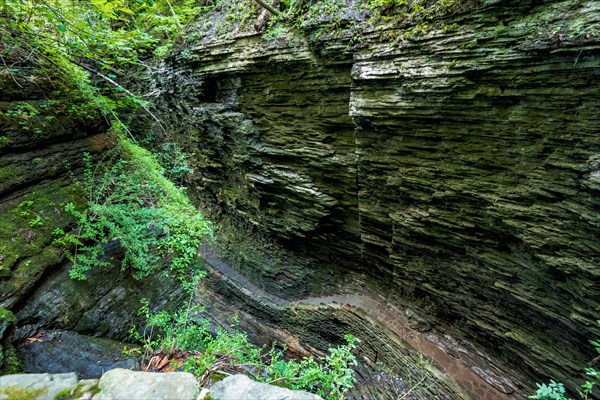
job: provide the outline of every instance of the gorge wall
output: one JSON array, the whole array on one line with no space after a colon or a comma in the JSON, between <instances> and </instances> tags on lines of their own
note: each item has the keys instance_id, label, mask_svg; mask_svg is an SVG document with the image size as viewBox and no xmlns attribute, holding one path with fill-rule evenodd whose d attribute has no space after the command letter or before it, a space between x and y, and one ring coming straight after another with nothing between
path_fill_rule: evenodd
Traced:
<instances>
[{"instance_id":1,"label":"gorge wall","mask_svg":"<svg viewBox=\"0 0 600 400\"><path fill-rule=\"evenodd\" d=\"M18 50L2 48L2 58L10 68L4 69L0 75L0 373L15 372L15 354L12 345L37 334L43 329L73 330L87 335L102 336L122 340L128 338L132 322L141 320L137 313L141 298L145 297L158 307L181 299L182 291L170 282L163 282L157 275L144 282L135 281L127 272L119 271L118 263L120 252L115 242L107 245L108 257L114 261L114 269L107 273L107 269L91 271L87 281L76 281L69 278L70 262L61 246L53 241L62 236L54 231L71 232L76 217L64 210L69 201L81 207L89 194L82 188L86 152L92 162L102 159L115 144L115 137L109 130L108 123L87 100L69 97L69 85L38 57L31 54L15 54Z\"/></svg>"},{"instance_id":2,"label":"gorge wall","mask_svg":"<svg viewBox=\"0 0 600 400\"><path fill-rule=\"evenodd\" d=\"M159 140L177 142L191 157L195 173L187 181L191 194L217 225L217 254L264 291L289 300L345 293L358 286L380 293L417 332L431 332L457 341L465 352L485 361L511 381L505 393L520 399L538 381L553 377L574 386L594 355L588 340L598 336L595 309L599 297L600 121L600 3L592 1L488 1L464 12L445 16L442 25L419 35L406 35L407 27L364 30L358 41L350 28L311 39L297 31L270 43L253 34L217 39L180 51L167 59L147 90L159 99L157 111L173 133Z\"/></svg>"}]
</instances>

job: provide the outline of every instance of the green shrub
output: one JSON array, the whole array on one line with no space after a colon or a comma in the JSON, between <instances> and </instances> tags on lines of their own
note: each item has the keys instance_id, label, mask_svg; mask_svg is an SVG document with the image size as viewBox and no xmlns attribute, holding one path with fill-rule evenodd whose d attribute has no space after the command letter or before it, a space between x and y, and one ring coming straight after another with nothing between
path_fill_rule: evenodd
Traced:
<instances>
[{"instance_id":1,"label":"green shrub","mask_svg":"<svg viewBox=\"0 0 600 400\"><path fill-rule=\"evenodd\" d=\"M164 171L151 153L120 136L119 145L105 161L94 166L87 154L85 175L83 186L89 193L89 199L84 210L79 210L71 202L64 208L76 218L76 233L62 236L55 243L75 246L72 256L73 265L69 275L74 279L83 280L90 269L110 266L104 254L105 246L112 241L117 241L125 253L121 261L121 269L130 271L137 280L157 271L172 275L185 284L188 291L193 288L196 277L200 272L197 251L202 240L211 233L211 226L188 200L183 189L177 187L164 176Z\"/></svg>"}]
</instances>

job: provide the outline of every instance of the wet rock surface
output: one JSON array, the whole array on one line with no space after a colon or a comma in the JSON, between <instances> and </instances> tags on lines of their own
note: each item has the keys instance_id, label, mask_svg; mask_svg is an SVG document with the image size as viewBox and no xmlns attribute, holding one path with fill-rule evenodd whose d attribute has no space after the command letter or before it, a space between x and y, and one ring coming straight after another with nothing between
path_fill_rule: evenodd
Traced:
<instances>
[{"instance_id":1,"label":"wet rock surface","mask_svg":"<svg viewBox=\"0 0 600 400\"><path fill-rule=\"evenodd\" d=\"M597 2L552 1L543 3L512 1L490 3L468 12L447 16L443 23L450 29L437 29L402 40L406 27L366 32L355 46L342 34L309 41L297 33L273 44L254 36L212 42L171 56L148 90L161 98L157 111L176 132L166 137L193 155L194 175L187 181L191 193L217 224L218 254L264 291L289 300L331 295L356 280L372 288L403 313L411 309L410 324L423 334L433 329L455 343L458 353L476 354L500 370L504 378L473 367L490 384L516 398L526 397L535 382L554 378L576 387L575 378L595 355L587 341L599 335L594 308L600 293L597 258L599 236L597 174L600 150L598 132L600 44L595 36L576 36L578 22L597 28L600 14ZM557 44L541 27L559 26L569 33ZM281 317L258 306L250 312L279 324Z\"/></svg>"},{"instance_id":2,"label":"wet rock surface","mask_svg":"<svg viewBox=\"0 0 600 400\"><path fill-rule=\"evenodd\" d=\"M81 281L70 279L68 274L69 264L48 274L45 280L37 285L30 295L29 299L21 304L16 313L18 320L13 333L13 341L18 342L36 334L40 328L71 330L83 334L103 337L118 340L126 340L129 336L129 331L133 323L140 324L141 318L137 314L142 298L150 299L156 308L164 308L168 305L178 304L184 296L181 288L171 280L166 280L157 275L149 277L143 281L137 281L126 272L119 271L120 250L114 242L107 250L108 258L116 264L108 268L89 271L87 280Z\"/></svg>"},{"instance_id":3,"label":"wet rock surface","mask_svg":"<svg viewBox=\"0 0 600 400\"><path fill-rule=\"evenodd\" d=\"M52 374L74 372L79 379L96 379L101 377L104 372L115 368L134 369L139 366L136 358L124 355L123 350L126 344L120 342L83 335L68 331L41 331L33 337L28 338L17 347L17 354L22 361L25 372L32 373L48 373Z\"/></svg>"}]
</instances>

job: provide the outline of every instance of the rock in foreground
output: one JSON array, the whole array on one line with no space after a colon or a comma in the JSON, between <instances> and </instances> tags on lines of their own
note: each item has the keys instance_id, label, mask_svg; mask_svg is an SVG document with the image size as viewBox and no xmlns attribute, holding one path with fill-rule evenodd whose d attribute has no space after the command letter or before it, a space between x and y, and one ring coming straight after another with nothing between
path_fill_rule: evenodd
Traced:
<instances>
[{"instance_id":1,"label":"rock in foreground","mask_svg":"<svg viewBox=\"0 0 600 400\"><path fill-rule=\"evenodd\" d=\"M21 374L0 376L0 400L22 399L39 400L62 399L112 400L116 399L139 400L198 400L202 399L225 400L320 400L320 396L300 391L296 391L253 381L244 375L231 376L216 384L208 392L205 388L200 395L200 386L192 374L183 372L163 373L155 373L117 369L106 372L99 380L84 380L78 381L75 373L55 374Z\"/></svg>"},{"instance_id":2,"label":"rock in foreground","mask_svg":"<svg viewBox=\"0 0 600 400\"><path fill-rule=\"evenodd\" d=\"M210 395L213 400L229 400L233 399L240 400L255 400L259 399L266 400L321 400L320 396L301 391L296 391L267 384L254 381L244 375L233 375L213 385L210 390Z\"/></svg>"},{"instance_id":3,"label":"rock in foreground","mask_svg":"<svg viewBox=\"0 0 600 400\"><path fill-rule=\"evenodd\" d=\"M133 371L122 369L113 369L104 374L100 380L98 385L99 391L93 398L99 400L121 399L136 400L146 400L150 399L159 400L177 399L186 400L195 400L199 393L199 386L195 378L192 374L183 372L163 373L152 373L137 371Z\"/></svg>"}]
</instances>

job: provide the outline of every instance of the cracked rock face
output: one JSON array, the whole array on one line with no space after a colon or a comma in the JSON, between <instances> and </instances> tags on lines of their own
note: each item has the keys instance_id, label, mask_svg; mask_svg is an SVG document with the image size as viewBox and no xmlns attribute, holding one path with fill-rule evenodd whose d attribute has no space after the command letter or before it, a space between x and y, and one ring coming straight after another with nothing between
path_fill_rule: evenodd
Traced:
<instances>
[{"instance_id":1,"label":"cracked rock face","mask_svg":"<svg viewBox=\"0 0 600 400\"><path fill-rule=\"evenodd\" d=\"M573 379L594 355L587 341L599 335L594 312L600 294L598 169L600 120L600 45L596 37L564 37L556 43L543 28L560 27L572 33L581 22L597 27L600 13L597 2L552 1L544 3L514 2L488 2L478 10L446 17L446 26L457 26L396 42L390 38L402 35L402 29L368 33L352 48L342 33L335 38L324 36L311 44L298 35L273 44L252 36L192 48L166 62L152 84L160 98L159 112L176 133L163 139L179 143L191 156L195 174L188 179L191 194L217 224L220 255L266 291L292 299L331 293L356 279L378 291L398 307L412 310L417 329L447 334L470 351L496 363L519 393L529 392L533 382L553 377L574 385ZM500 388L507 385L495 375L491 378Z\"/></svg>"}]
</instances>

